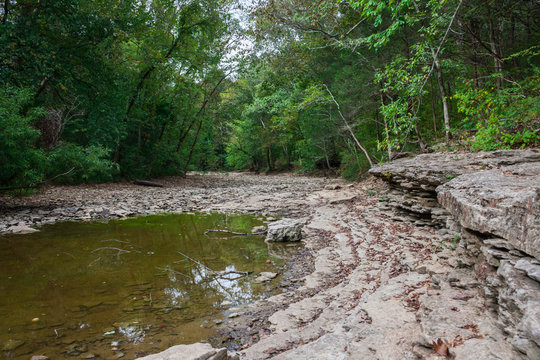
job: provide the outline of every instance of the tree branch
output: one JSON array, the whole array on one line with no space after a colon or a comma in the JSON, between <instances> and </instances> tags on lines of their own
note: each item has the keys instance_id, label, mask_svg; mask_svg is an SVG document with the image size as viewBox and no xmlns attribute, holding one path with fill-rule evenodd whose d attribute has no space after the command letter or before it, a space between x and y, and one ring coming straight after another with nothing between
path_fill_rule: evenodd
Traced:
<instances>
[{"instance_id":1,"label":"tree branch","mask_svg":"<svg viewBox=\"0 0 540 360\"><path fill-rule=\"evenodd\" d=\"M0 188L0 191L9 191L13 190L26 189L35 188L50 182L62 176L68 175L70 173L76 168L72 167L71 169L65 172L39 182L35 183L35 184L19 186L11 187L6 187Z\"/></svg>"},{"instance_id":2,"label":"tree branch","mask_svg":"<svg viewBox=\"0 0 540 360\"><path fill-rule=\"evenodd\" d=\"M331 97L337 108L338 112L340 116L344 122L346 127L357 146L362 150L368 161L371 167L373 167L373 163L368 153L364 147L361 144L355 135L354 132L346 119L343 114L341 110L341 108L339 104L326 84L323 84L327 91Z\"/></svg>"}]
</instances>

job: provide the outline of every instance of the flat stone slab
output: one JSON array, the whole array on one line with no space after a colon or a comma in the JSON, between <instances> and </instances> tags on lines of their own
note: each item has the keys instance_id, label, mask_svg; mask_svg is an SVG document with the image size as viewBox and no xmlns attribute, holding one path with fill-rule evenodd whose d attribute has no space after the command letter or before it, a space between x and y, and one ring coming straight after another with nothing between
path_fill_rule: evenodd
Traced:
<instances>
[{"instance_id":1,"label":"flat stone slab","mask_svg":"<svg viewBox=\"0 0 540 360\"><path fill-rule=\"evenodd\" d=\"M540 162L523 164L498 169L482 171L460 176L437 188L438 198L439 203L451 213L460 223L465 228L502 238L515 248L540 259Z\"/></svg>"},{"instance_id":2,"label":"flat stone slab","mask_svg":"<svg viewBox=\"0 0 540 360\"><path fill-rule=\"evenodd\" d=\"M540 150L534 149L527 150L503 150L491 152L465 153L443 153L421 154L411 158L403 158L372 168L368 171L375 176L391 182L395 182L406 188L414 186L429 191L435 191L435 188L461 175L486 170L520 164L540 162Z\"/></svg>"},{"instance_id":3,"label":"flat stone slab","mask_svg":"<svg viewBox=\"0 0 540 360\"><path fill-rule=\"evenodd\" d=\"M33 228L25 225L15 225L17 226L12 226L8 228L7 232L21 234L25 234L32 233L40 231L38 230Z\"/></svg>"},{"instance_id":4,"label":"flat stone slab","mask_svg":"<svg viewBox=\"0 0 540 360\"><path fill-rule=\"evenodd\" d=\"M214 349L210 344L204 343L194 343L196 344L174 346L160 353L139 358L141 360L225 360L234 359L234 357L230 356L225 348L219 349Z\"/></svg>"}]
</instances>

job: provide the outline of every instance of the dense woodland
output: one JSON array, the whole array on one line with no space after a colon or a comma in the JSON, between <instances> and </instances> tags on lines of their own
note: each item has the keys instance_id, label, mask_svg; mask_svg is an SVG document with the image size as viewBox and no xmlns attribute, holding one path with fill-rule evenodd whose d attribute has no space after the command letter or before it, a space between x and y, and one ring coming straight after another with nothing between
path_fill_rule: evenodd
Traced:
<instances>
[{"instance_id":1,"label":"dense woodland","mask_svg":"<svg viewBox=\"0 0 540 360\"><path fill-rule=\"evenodd\" d=\"M0 0L0 190L33 188L51 180L67 183L96 182L186 174L188 170L329 171L353 179L370 166L405 152L463 149L474 151L538 146L540 142L540 5L537 0L348 0L253 0Z\"/></svg>"}]
</instances>

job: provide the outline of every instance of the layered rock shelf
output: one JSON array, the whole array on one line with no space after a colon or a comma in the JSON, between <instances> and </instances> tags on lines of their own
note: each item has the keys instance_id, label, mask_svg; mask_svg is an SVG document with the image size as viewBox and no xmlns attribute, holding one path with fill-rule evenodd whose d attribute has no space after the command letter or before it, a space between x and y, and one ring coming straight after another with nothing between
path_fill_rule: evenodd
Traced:
<instances>
[{"instance_id":1,"label":"layered rock shelf","mask_svg":"<svg viewBox=\"0 0 540 360\"><path fill-rule=\"evenodd\" d=\"M397 209L401 217L412 219L418 225L428 225L438 228L440 233L454 235L458 247L450 262L455 268L471 268L482 285L483 293L496 313L501 327L516 350L532 359L540 359L540 150L512 150L469 154L451 153L418 155L414 158L401 159L369 170L372 174L387 181L392 186L388 196L388 204Z\"/></svg>"}]
</instances>

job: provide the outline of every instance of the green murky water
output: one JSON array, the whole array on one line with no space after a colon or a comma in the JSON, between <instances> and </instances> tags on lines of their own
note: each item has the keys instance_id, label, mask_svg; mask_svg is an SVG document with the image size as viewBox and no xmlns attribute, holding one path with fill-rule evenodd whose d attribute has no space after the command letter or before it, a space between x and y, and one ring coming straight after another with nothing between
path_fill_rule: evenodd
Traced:
<instances>
[{"instance_id":1,"label":"green murky water","mask_svg":"<svg viewBox=\"0 0 540 360\"><path fill-rule=\"evenodd\" d=\"M74 358L86 358L92 354L105 359L114 359L123 354L127 359L161 351L172 345L195 342L210 338L220 326L225 326L229 310L221 304L226 300L236 305L254 301L268 295L268 284L257 284L252 281L255 275L262 271L276 271L275 267L281 260L270 256L262 237L234 237L211 233L203 235L207 229L227 229L240 232L248 232L263 221L247 215L201 214L174 214L176 215L153 216L106 223L61 223L43 227L41 232L25 235L0 235L0 356L18 359L28 359L33 355L45 354L53 359ZM254 271L253 275L241 278L235 273L219 276L212 275L210 269L217 271Z\"/></svg>"}]
</instances>

